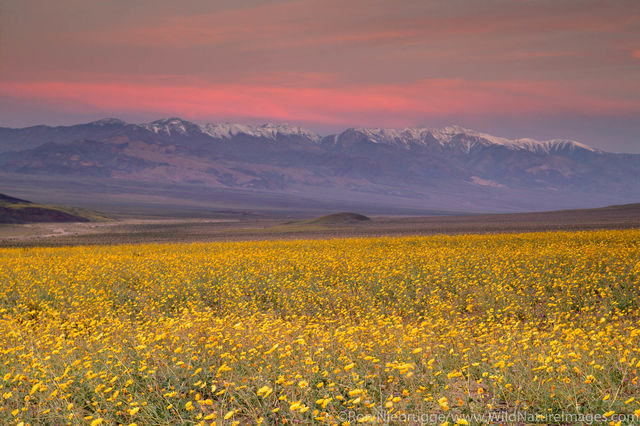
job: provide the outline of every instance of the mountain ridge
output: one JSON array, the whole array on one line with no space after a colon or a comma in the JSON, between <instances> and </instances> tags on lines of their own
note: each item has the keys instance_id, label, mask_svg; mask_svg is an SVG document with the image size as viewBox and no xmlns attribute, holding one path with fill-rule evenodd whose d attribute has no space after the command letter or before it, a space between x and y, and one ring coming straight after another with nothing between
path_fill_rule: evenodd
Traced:
<instances>
[{"instance_id":1,"label":"mountain ridge","mask_svg":"<svg viewBox=\"0 0 640 426\"><path fill-rule=\"evenodd\" d=\"M373 142L392 144L394 140L410 138L415 141L423 140L429 136L433 136L438 143L450 142L458 135L472 136L497 145L525 149L541 149L547 151L554 146L578 148L591 151L607 152L570 139L558 138L546 140L538 140L531 138L520 138L512 139L492 135L463 127L455 124L441 128L421 127L387 128L350 127L339 133L323 136L309 129L285 123L266 123L259 125L253 125L224 122L211 122L199 124L177 117L171 117L144 123L130 123L120 119L110 117L102 119L74 125L62 125L58 126L38 125L19 128L0 127L0 129L17 131L37 128L58 129L72 128L79 126L132 126L150 131L157 134L162 133L169 136L174 135L188 135L192 132L197 132L217 139L230 138L238 134L275 139L276 135L296 135L305 136L314 141L329 140L350 131L362 133L370 137Z\"/></svg>"},{"instance_id":2,"label":"mountain ridge","mask_svg":"<svg viewBox=\"0 0 640 426\"><path fill-rule=\"evenodd\" d=\"M432 209L461 209L491 211L515 211L586 207L634 202L640 199L640 154L612 154L568 139L541 141L528 138L510 139L495 136L453 125L439 129L425 128L386 129L380 128L349 128L338 134L323 136L299 126L269 123L257 126L227 123L198 124L175 117L139 124L130 124L113 117L73 126L35 126L19 129L0 128L0 171L20 176L63 177L99 177L98 191L114 180L193 186L194 192L201 188L220 188L306 196L327 201L372 202L381 205L411 206Z\"/></svg>"}]
</instances>

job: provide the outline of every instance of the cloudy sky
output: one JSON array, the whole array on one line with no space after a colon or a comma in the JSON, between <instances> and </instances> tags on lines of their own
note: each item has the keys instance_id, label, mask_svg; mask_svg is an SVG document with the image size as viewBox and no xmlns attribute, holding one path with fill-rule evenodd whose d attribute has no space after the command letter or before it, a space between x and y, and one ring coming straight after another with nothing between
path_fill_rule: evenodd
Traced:
<instances>
[{"instance_id":1,"label":"cloudy sky","mask_svg":"<svg viewBox=\"0 0 640 426\"><path fill-rule=\"evenodd\" d=\"M507 137L570 138L615 152L640 152L640 1L605 1L389 0L298 0L294 1L212 0L0 0L0 126L20 127L35 124L71 124L110 116L138 123L172 115L199 122L233 121L246 123L287 122L302 125L324 134L355 126L378 127L434 127L456 124Z\"/></svg>"}]
</instances>

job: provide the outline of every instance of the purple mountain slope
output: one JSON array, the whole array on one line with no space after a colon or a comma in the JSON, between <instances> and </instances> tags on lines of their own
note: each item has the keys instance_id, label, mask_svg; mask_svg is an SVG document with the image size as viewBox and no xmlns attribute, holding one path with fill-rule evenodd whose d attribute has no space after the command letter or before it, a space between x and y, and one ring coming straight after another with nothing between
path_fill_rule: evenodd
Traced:
<instances>
[{"instance_id":1,"label":"purple mountain slope","mask_svg":"<svg viewBox=\"0 0 640 426\"><path fill-rule=\"evenodd\" d=\"M223 123L199 125L175 117L143 124L131 124L113 118L72 126L37 126L20 129L0 128L0 175L11 176L14 182L19 176L65 182L68 177L91 177L97 193L107 193L114 182L141 183L145 185L188 185L195 190L202 188L292 195L327 201L344 200L402 207L439 209L509 211L601 206L609 204L637 202L640 198L640 155L607 153L570 140L537 141L530 139L509 140L454 126L441 129L348 129L341 133L324 137L303 128L279 124L256 126Z\"/></svg>"}]
</instances>

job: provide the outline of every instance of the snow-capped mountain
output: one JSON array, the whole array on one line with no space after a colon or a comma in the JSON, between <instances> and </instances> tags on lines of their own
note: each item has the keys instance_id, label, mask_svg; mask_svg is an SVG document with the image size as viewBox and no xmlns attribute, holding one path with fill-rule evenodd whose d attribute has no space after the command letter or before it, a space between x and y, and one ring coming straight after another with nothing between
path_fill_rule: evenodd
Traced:
<instances>
[{"instance_id":1,"label":"snow-capped mountain","mask_svg":"<svg viewBox=\"0 0 640 426\"><path fill-rule=\"evenodd\" d=\"M296 136L306 138L312 141L317 142L321 139L319 135L314 132L297 126L293 126L285 124L278 124L268 123L258 126L254 126L238 124L224 123L208 123L203 125L199 126L202 132L214 138L221 139L231 139L236 136L242 134L253 137L274 140L281 136Z\"/></svg>"},{"instance_id":2,"label":"snow-capped mountain","mask_svg":"<svg viewBox=\"0 0 640 426\"><path fill-rule=\"evenodd\" d=\"M140 125L141 127L150 131L156 134L161 134L169 136L180 135L191 135L195 133L201 132L200 126L190 122L175 117L173 118L162 119Z\"/></svg>"},{"instance_id":3,"label":"snow-capped mountain","mask_svg":"<svg viewBox=\"0 0 640 426\"><path fill-rule=\"evenodd\" d=\"M300 127L283 124L266 123L259 126L254 126L242 124L228 123L215 123L197 124L177 118L169 118L155 121L139 125L139 126L156 134L161 134L169 136L175 135L188 136L195 136L206 135L216 139L231 139L236 136L241 135L258 138L262 138L274 140L281 136L300 136L316 142L320 140L320 136L314 132ZM105 120L101 120L93 123L100 123Z\"/></svg>"},{"instance_id":4,"label":"snow-capped mountain","mask_svg":"<svg viewBox=\"0 0 640 426\"><path fill-rule=\"evenodd\" d=\"M354 128L347 131L361 134L373 143L392 145L407 148L437 144L443 147L454 148L468 153L475 148L487 147L493 145L504 147L514 150L524 150L534 152L549 152L561 150L568 150L581 149L591 151L596 151L595 149L576 141L561 139L556 139L545 141L539 141L528 138L516 139L512 140L483 133L453 125L441 129L433 128L414 128L396 129L374 128ZM337 141L341 135L334 135L333 140Z\"/></svg>"},{"instance_id":5,"label":"snow-capped mountain","mask_svg":"<svg viewBox=\"0 0 640 426\"><path fill-rule=\"evenodd\" d=\"M196 124L176 117L140 124L130 124L118 119L110 118L73 126L37 126L21 129L0 128L0 175L40 177L89 176L101 179L107 189L112 181L143 182L154 185L188 185L229 190L263 191L284 194L303 194L311 198L360 200L399 205L476 210L520 210L583 207L638 201L640 197L640 155L606 153L575 141L560 139L541 141L530 139L509 139L454 126L439 129L423 128L390 129L372 128L350 128L338 134L322 137L310 130L286 124L266 124L258 126L226 123Z\"/></svg>"}]
</instances>

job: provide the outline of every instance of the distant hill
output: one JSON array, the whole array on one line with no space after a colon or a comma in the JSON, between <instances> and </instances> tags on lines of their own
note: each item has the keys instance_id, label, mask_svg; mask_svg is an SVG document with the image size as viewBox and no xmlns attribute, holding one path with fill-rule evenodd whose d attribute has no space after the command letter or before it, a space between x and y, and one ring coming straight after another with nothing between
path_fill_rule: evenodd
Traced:
<instances>
[{"instance_id":1,"label":"distant hill","mask_svg":"<svg viewBox=\"0 0 640 426\"><path fill-rule=\"evenodd\" d=\"M17 198L11 197L0 193L0 207L4 204L32 204L31 202Z\"/></svg>"},{"instance_id":2,"label":"distant hill","mask_svg":"<svg viewBox=\"0 0 640 426\"><path fill-rule=\"evenodd\" d=\"M4 194L0 194L0 224L18 224L48 222L85 222L101 220L105 220L105 217L96 213L81 209L75 208L55 207L35 204L29 201L9 196Z\"/></svg>"},{"instance_id":3,"label":"distant hill","mask_svg":"<svg viewBox=\"0 0 640 426\"><path fill-rule=\"evenodd\" d=\"M72 126L37 126L20 129L0 128L0 177L4 187L45 200L57 201L50 193L67 195L84 193L64 203L89 206L118 201L161 204L169 199L177 206L187 207L196 203L207 208L243 209L253 201L254 206L285 210L302 209L320 203L318 211L357 211L372 215L375 206L401 211L411 209L477 212L515 212L581 208L640 201L640 154L616 154L595 149L575 141L560 139L544 141L502 138L456 126L441 128L374 129L352 128L337 134L323 137L303 128L281 124L254 126L224 123L200 125L176 118L141 124L131 124L114 118ZM248 202L229 203L239 197Z\"/></svg>"},{"instance_id":4,"label":"distant hill","mask_svg":"<svg viewBox=\"0 0 640 426\"><path fill-rule=\"evenodd\" d=\"M310 224L325 225L335 225L352 224L362 222L366 222L372 220L368 217L357 213L345 212L330 214L302 221L300 223Z\"/></svg>"}]
</instances>

